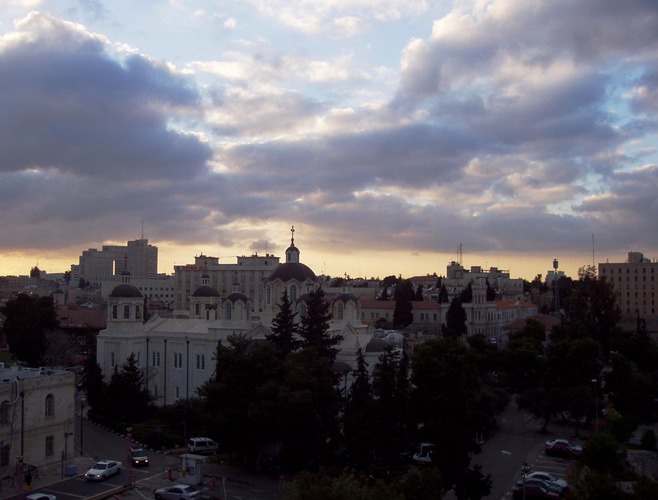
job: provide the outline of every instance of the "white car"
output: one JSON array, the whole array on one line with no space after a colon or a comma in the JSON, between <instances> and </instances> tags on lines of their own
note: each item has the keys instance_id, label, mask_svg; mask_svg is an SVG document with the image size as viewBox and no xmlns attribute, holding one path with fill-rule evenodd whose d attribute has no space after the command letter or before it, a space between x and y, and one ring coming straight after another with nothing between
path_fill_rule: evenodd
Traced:
<instances>
[{"instance_id":1,"label":"white car","mask_svg":"<svg viewBox=\"0 0 658 500\"><path fill-rule=\"evenodd\" d=\"M102 460L93 465L84 475L85 479L90 480L94 480L98 481L103 480L111 476L120 472L122 464L118 461L112 460Z\"/></svg>"},{"instance_id":2,"label":"white car","mask_svg":"<svg viewBox=\"0 0 658 500\"><path fill-rule=\"evenodd\" d=\"M201 491L193 486L185 484L177 484L163 488L155 490L155 498L159 500L167 500L169 499L174 500L196 498L201 498Z\"/></svg>"},{"instance_id":3,"label":"white car","mask_svg":"<svg viewBox=\"0 0 658 500\"><path fill-rule=\"evenodd\" d=\"M43 493L32 493L34 494L27 495L23 498L26 500L56 500L56 496L54 495Z\"/></svg>"},{"instance_id":4,"label":"white car","mask_svg":"<svg viewBox=\"0 0 658 500\"><path fill-rule=\"evenodd\" d=\"M551 473L542 471L535 471L527 474L525 476L526 479L540 479L548 483L556 484L563 490L568 489L568 484L566 480L562 479Z\"/></svg>"},{"instance_id":5,"label":"white car","mask_svg":"<svg viewBox=\"0 0 658 500\"><path fill-rule=\"evenodd\" d=\"M433 454L435 445L431 443L422 443L420 446L420 450L412 456L412 460L417 463L422 464L431 464L433 459Z\"/></svg>"}]
</instances>

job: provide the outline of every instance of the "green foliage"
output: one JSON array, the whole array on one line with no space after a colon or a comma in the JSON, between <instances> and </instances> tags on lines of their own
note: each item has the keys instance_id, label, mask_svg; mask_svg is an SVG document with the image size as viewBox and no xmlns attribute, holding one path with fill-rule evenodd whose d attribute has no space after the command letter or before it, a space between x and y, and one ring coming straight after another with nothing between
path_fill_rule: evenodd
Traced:
<instances>
[{"instance_id":1,"label":"green foliage","mask_svg":"<svg viewBox=\"0 0 658 500\"><path fill-rule=\"evenodd\" d=\"M353 381L346 399L344 414L342 421L347 460L349 466L362 471L367 469L371 464L374 447L375 430L372 424L375 413L375 407L368 369L362 350L360 348L357 353L357 368L352 372Z\"/></svg>"},{"instance_id":2,"label":"green foliage","mask_svg":"<svg viewBox=\"0 0 658 500\"><path fill-rule=\"evenodd\" d=\"M462 302L458 296L455 296L451 302L446 315L446 323L442 327L444 337L452 339L456 339L467 333L467 328L466 323L467 317L466 312L462 305Z\"/></svg>"},{"instance_id":3,"label":"green foliage","mask_svg":"<svg viewBox=\"0 0 658 500\"><path fill-rule=\"evenodd\" d=\"M103 379L102 371L95 358L90 356L85 362L83 369L82 386L87 398L87 403L91 411L98 414L104 413L106 385Z\"/></svg>"},{"instance_id":4,"label":"green foliage","mask_svg":"<svg viewBox=\"0 0 658 500\"><path fill-rule=\"evenodd\" d=\"M40 278L41 276L41 270L36 266L30 269L30 271L29 276L32 278Z\"/></svg>"},{"instance_id":5,"label":"green foliage","mask_svg":"<svg viewBox=\"0 0 658 500\"><path fill-rule=\"evenodd\" d=\"M590 500L594 499L601 500L629 500L634 497L623 492L618 489L616 478L610 474L600 473L596 471L581 472L581 475L570 486L570 498L577 500ZM652 497L638 497L641 498L654 498Z\"/></svg>"},{"instance_id":6,"label":"green foliage","mask_svg":"<svg viewBox=\"0 0 658 500\"><path fill-rule=\"evenodd\" d=\"M449 302L449 298L448 294L447 289L444 284L442 284L439 290L438 303L447 303Z\"/></svg>"},{"instance_id":7,"label":"green foliage","mask_svg":"<svg viewBox=\"0 0 658 500\"><path fill-rule=\"evenodd\" d=\"M456 485L455 490L455 494L459 500L479 500L482 498L487 496L491 492L492 482L491 474L484 475L481 470L483 468L479 464L467 469Z\"/></svg>"},{"instance_id":8,"label":"green foliage","mask_svg":"<svg viewBox=\"0 0 658 500\"><path fill-rule=\"evenodd\" d=\"M370 500L423 500L441 498L445 492L438 469L431 467L419 469L413 468L405 475L395 480L387 482L364 477L352 471L345 471L333 472L326 469L322 469L316 473L304 471L295 476L294 480L283 485L284 499L289 500L343 500L347 499Z\"/></svg>"},{"instance_id":9,"label":"green foliage","mask_svg":"<svg viewBox=\"0 0 658 500\"><path fill-rule=\"evenodd\" d=\"M437 341L428 341L416 347L413 354L411 366L412 384L415 388L412 394L412 414L422 429L420 441L437 443L437 448L434 454L434 464L439 468L447 486L452 486L468 466L470 461L470 454L480 451L475 439L476 434L483 432L485 424L480 406L481 396L481 385L477 369L473 362L468 349L455 341L445 339Z\"/></svg>"},{"instance_id":10,"label":"green foliage","mask_svg":"<svg viewBox=\"0 0 658 500\"><path fill-rule=\"evenodd\" d=\"M640 372L636 365L620 354L616 354L611 357L612 371L606 375L606 388L609 392L609 398L616 410L626 417L632 418L639 422L653 420L654 393L649 376Z\"/></svg>"},{"instance_id":11,"label":"green foliage","mask_svg":"<svg viewBox=\"0 0 658 500\"><path fill-rule=\"evenodd\" d=\"M413 322L413 308L412 301L415 300L415 294L412 283L408 280L403 280L397 284L394 294L395 306L393 316L393 322L396 328L405 328Z\"/></svg>"},{"instance_id":12,"label":"green foliage","mask_svg":"<svg viewBox=\"0 0 658 500\"><path fill-rule=\"evenodd\" d=\"M306 315L302 317L301 323L299 326L299 333L303 340L302 347L311 347L316 348L320 356L325 357L331 362L335 361L338 351L337 346L344 339L339 335L331 335L328 333L331 316L329 303L326 301L324 291L321 287L308 294L307 309Z\"/></svg>"},{"instance_id":13,"label":"green foliage","mask_svg":"<svg viewBox=\"0 0 658 500\"><path fill-rule=\"evenodd\" d=\"M131 353L119 372L116 367L105 390L104 415L109 421L111 426L119 429L123 425L128 426L145 421L154 414L155 408L150 395L146 388L144 372L138 367L135 355Z\"/></svg>"},{"instance_id":14,"label":"green foliage","mask_svg":"<svg viewBox=\"0 0 658 500\"><path fill-rule=\"evenodd\" d=\"M657 439L655 431L652 428L646 429L641 438L641 445L642 449L652 451L656 451Z\"/></svg>"},{"instance_id":15,"label":"green foliage","mask_svg":"<svg viewBox=\"0 0 658 500\"><path fill-rule=\"evenodd\" d=\"M285 358L290 353L298 349L301 343L296 337L298 330L298 326L295 320L296 313L293 310L287 293L284 289L279 305L278 303L279 311L272 322L272 333L266 335L267 340L274 344L281 357Z\"/></svg>"},{"instance_id":16,"label":"green foliage","mask_svg":"<svg viewBox=\"0 0 658 500\"><path fill-rule=\"evenodd\" d=\"M415 302L416 301L423 301L424 299L423 292L423 288L421 284L419 284L416 289L414 297Z\"/></svg>"},{"instance_id":17,"label":"green foliage","mask_svg":"<svg viewBox=\"0 0 658 500\"><path fill-rule=\"evenodd\" d=\"M490 284L488 278L486 280L486 299L488 302L497 300L496 299L496 295L497 295L495 290Z\"/></svg>"},{"instance_id":18,"label":"green foliage","mask_svg":"<svg viewBox=\"0 0 658 500\"><path fill-rule=\"evenodd\" d=\"M473 298L473 294L472 285L470 282L461 292L458 296L459 298L460 303L471 303Z\"/></svg>"},{"instance_id":19,"label":"green foliage","mask_svg":"<svg viewBox=\"0 0 658 500\"><path fill-rule=\"evenodd\" d=\"M35 367L43 364L47 346L46 333L55 330L59 325L52 297L43 297L33 298L25 294L21 294L14 299L9 300L4 307L5 320L3 330L8 342L10 351L15 358L26 363L30 366Z\"/></svg>"},{"instance_id":20,"label":"green foliage","mask_svg":"<svg viewBox=\"0 0 658 500\"><path fill-rule=\"evenodd\" d=\"M509 388L511 394L518 394L526 390L538 387L543 379L546 364L546 360L543 354L543 344L535 338L527 338L514 339L509 342L506 350L501 353L502 359L504 385Z\"/></svg>"},{"instance_id":21,"label":"green foliage","mask_svg":"<svg viewBox=\"0 0 658 500\"><path fill-rule=\"evenodd\" d=\"M590 469L601 474L610 474L617 475L621 473L623 469L623 449L621 444L608 432L602 431L590 438L586 444L583 453L583 461Z\"/></svg>"}]
</instances>

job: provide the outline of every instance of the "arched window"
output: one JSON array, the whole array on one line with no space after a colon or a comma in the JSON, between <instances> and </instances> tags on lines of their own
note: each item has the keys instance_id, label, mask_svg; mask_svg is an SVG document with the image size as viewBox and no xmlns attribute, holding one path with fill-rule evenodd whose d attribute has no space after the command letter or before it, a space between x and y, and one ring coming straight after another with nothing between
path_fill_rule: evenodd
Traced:
<instances>
[{"instance_id":1,"label":"arched window","mask_svg":"<svg viewBox=\"0 0 658 500\"><path fill-rule=\"evenodd\" d=\"M118 307L117 305L113 305L112 308L112 319L117 319L118 317Z\"/></svg>"},{"instance_id":2,"label":"arched window","mask_svg":"<svg viewBox=\"0 0 658 500\"><path fill-rule=\"evenodd\" d=\"M233 319L232 318L232 304L229 302L228 301L225 305L224 312L224 319L229 320Z\"/></svg>"},{"instance_id":3,"label":"arched window","mask_svg":"<svg viewBox=\"0 0 658 500\"><path fill-rule=\"evenodd\" d=\"M10 416L9 408L9 404L8 406L9 401L5 400L0 406L0 425L7 425L10 423L9 414Z\"/></svg>"},{"instance_id":4,"label":"arched window","mask_svg":"<svg viewBox=\"0 0 658 500\"><path fill-rule=\"evenodd\" d=\"M289 297L290 295L290 300L293 301L297 300L297 287L296 285L292 285L290 286L290 290Z\"/></svg>"},{"instance_id":5,"label":"arched window","mask_svg":"<svg viewBox=\"0 0 658 500\"><path fill-rule=\"evenodd\" d=\"M307 316L307 307L305 303L301 303L299 307L299 314L301 318L303 318Z\"/></svg>"},{"instance_id":6,"label":"arched window","mask_svg":"<svg viewBox=\"0 0 658 500\"><path fill-rule=\"evenodd\" d=\"M195 316L199 316L200 312L200 305L197 301L197 303L195 303L195 313L194 311Z\"/></svg>"},{"instance_id":7,"label":"arched window","mask_svg":"<svg viewBox=\"0 0 658 500\"><path fill-rule=\"evenodd\" d=\"M45 417L55 417L54 397L52 394L48 394L45 399Z\"/></svg>"},{"instance_id":8,"label":"arched window","mask_svg":"<svg viewBox=\"0 0 658 500\"><path fill-rule=\"evenodd\" d=\"M338 320L342 320L344 315L344 309L343 304L339 302L337 305L336 310L337 318Z\"/></svg>"}]
</instances>

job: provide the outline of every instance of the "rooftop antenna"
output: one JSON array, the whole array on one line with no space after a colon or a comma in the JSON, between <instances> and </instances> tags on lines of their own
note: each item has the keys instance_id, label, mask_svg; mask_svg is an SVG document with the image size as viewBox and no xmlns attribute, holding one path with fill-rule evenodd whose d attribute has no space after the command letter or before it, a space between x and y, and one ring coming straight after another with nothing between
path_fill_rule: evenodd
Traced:
<instances>
[{"instance_id":1,"label":"rooftop antenna","mask_svg":"<svg viewBox=\"0 0 658 500\"><path fill-rule=\"evenodd\" d=\"M144 221L142 218L141 223L141 239L144 239Z\"/></svg>"},{"instance_id":2,"label":"rooftop antenna","mask_svg":"<svg viewBox=\"0 0 658 500\"><path fill-rule=\"evenodd\" d=\"M459 263L461 266L462 264L462 260L463 252L462 245L460 242L459 247L458 255Z\"/></svg>"},{"instance_id":3,"label":"rooftop antenna","mask_svg":"<svg viewBox=\"0 0 658 500\"><path fill-rule=\"evenodd\" d=\"M592 265L594 268L595 264L595 246L594 237L594 233L592 233Z\"/></svg>"}]
</instances>

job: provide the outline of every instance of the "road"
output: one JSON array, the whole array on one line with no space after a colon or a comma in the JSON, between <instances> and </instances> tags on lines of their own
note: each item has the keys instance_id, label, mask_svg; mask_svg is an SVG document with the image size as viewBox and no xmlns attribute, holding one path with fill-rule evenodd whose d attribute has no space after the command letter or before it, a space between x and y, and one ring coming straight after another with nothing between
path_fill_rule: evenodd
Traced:
<instances>
[{"instance_id":1,"label":"road","mask_svg":"<svg viewBox=\"0 0 658 500\"><path fill-rule=\"evenodd\" d=\"M572 429L556 423L549 425L549 434L540 433L541 423L518 410L515 404L511 403L505 411L498 417L499 429L487 442L482 445L482 453L473 457L473 464L480 464L484 474L490 473L493 481L491 494L485 498L489 500L511 498L511 491L516 481L520 479L522 467L525 461L533 470L542 470L551 472L566 480L570 470L574 465L573 461L549 457L545 456L543 451L545 440L558 436L571 438Z\"/></svg>"}]
</instances>

